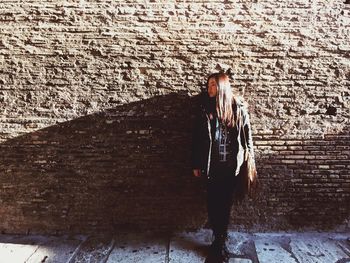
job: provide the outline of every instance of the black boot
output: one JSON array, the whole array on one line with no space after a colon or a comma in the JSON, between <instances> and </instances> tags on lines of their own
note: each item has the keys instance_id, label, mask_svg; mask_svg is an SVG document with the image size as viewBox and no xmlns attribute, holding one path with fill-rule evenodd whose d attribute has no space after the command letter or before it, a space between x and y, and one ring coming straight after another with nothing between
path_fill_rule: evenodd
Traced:
<instances>
[{"instance_id":1,"label":"black boot","mask_svg":"<svg viewBox=\"0 0 350 263\"><path fill-rule=\"evenodd\" d=\"M222 263L222 261L220 255L220 249L218 239L215 239L209 247L208 255L205 261L205 263Z\"/></svg>"},{"instance_id":2,"label":"black boot","mask_svg":"<svg viewBox=\"0 0 350 263\"><path fill-rule=\"evenodd\" d=\"M205 262L206 263L225 263L229 262L229 258L230 254L228 249L226 245L227 235L228 234L214 234L214 240L210 246L208 256Z\"/></svg>"},{"instance_id":3,"label":"black boot","mask_svg":"<svg viewBox=\"0 0 350 263\"><path fill-rule=\"evenodd\" d=\"M218 239L219 255L220 258L223 263L229 262L230 254L229 250L226 244L227 238L227 233L219 235Z\"/></svg>"}]
</instances>

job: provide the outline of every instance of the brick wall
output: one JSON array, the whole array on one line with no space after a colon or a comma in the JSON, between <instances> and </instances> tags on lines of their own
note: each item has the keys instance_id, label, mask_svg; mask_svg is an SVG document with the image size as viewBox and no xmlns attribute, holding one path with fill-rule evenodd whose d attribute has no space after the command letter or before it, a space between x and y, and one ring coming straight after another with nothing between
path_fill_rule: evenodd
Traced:
<instances>
[{"instance_id":1,"label":"brick wall","mask_svg":"<svg viewBox=\"0 0 350 263\"><path fill-rule=\"evenodd\" d=\"M189 164L192 115L195 96L203 86L207 75L219 68L232 67L234 74L232 83L235 92L243 94L249 103L258 171L262 186L259 199L233 208L231 227L263 230L276 229L342 229L349 227L350 175L349 150L350 46L350 6L342 1L173 1L1 1L0 6L0 211L0 230L7 233L47 233L84 232L131 228L181 229L201 227L206 221L205 184L192 176Z\"/></svg>"}]
</instances>

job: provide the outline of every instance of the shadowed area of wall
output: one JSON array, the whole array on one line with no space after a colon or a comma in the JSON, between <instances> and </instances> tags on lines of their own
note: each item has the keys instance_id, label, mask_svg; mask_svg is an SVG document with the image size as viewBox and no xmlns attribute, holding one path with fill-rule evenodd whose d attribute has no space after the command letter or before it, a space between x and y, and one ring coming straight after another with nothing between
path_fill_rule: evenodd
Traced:
<instances>
[{"instance_id":1,"label":"shadowed area of wall","mask_svg":"<svg viewBox=\"0 0 350 263\"><path fill-rule=\"evenodd\" d=\"M189 149L191 124L190 111L191 101L187 95L171 94L120 106L43 129L7 141L0 145L1 171L2 228L23 231L27 229L31 231L89 231L118 228L152 228L160 230L166 228L190 227L205 219L203 189L198 179L192 177L189 167Z\"/></svg>"},{"instance_id":2,"label":"shadowed area of wall","mask_svg":"<svg viewBox=\"0 0 350 263\"><path fill-rule=\"evenodd\" d=\"M0 143L1 169L2 230L22 232L83 232L134 229L175 230L201 227L206 222L205 189L205 179L192 177L189 163L193 112L198 102L196 97L175 93L131 103L49 127ZM330 135L323 138L309 138L284 140L276 136L274 143L269 144L270 153L261 155L264 139L254 135L254 141L258 154L257 165L261 187L257 201L248 201L233 208L231 227L238 228L272 229L331 228L343 223L349 216L348 176L349 134L345 130L343 134Z\"/></svg>"},{"instance_id":3,"label":"shadowed area of wall","mask_svg":"<svg viewBox=\"0 0 350 263\"><path fill-rule=\"evenodd\" d=\"M254 229L258 230L303 229L334 229L343 230L347 228L350 210L350 196L349 192L350 182L349 178L350 136L349 128L345 127L343 131L336 134L326 134L322 137L317 135L299 137L291 136L287 139L283 139L279 136L271 135L254 140L259 154L257 162L260 184L260 189L255 201L249 200L241 206L235 207L232 213L232 221L241 224L238 228ZM260 154L268 149L269 154Z\"/></svg>"},{"instance_id":4,"label":"shadowed area of wall","mask_svg":"<svg viewBox=\"0 0 350 263\"><path fill-rule=\"evenodd\" d=\"M305 1L301 0L275 1L153 1L32 1L23 3L8 1L1 3L0 22L0 208L0 230L7 232L71 232L134 228L195 228L205 224L206 217L204 180L192 177L189 165L192 111L198 94L209 74L230 67L233 73L231 82L234 93L242 93L248 102L259 176L262 186L258 200L233 208L231 227L254 229L349 228L350 165L349 161L350 73L349 21L350 5L342 1Z\"/></svg>"}]
</instances>

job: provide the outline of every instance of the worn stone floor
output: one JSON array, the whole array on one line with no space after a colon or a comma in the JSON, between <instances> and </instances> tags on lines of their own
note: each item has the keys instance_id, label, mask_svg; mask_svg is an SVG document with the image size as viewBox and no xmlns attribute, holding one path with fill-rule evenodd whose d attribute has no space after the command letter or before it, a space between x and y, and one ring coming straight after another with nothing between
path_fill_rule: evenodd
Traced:
<instances>
[{"instance_id":1,"label":"worn stone floor","mask_svg":"<svg viewBox=\"0 0 350 263\"><path fill-rule=\"evenodd\" d=\"M205 262L207 248L211 241L211 230L203 229L195 232L180 232L173 234L157 234L149 232L139 233L126 233L103 235L45 236L39 235L0 235L0 263L11 263L24 262L29 263L46 263L50 262L65 263L79 262L104 263L120 262L165 263L171 262L188 263ZM291 263L341 263L350 262L350 233L320 232L284 232L262 233L247 233L230 231L227 243L231 253L230 263L272 263L276 262Z\"/></svg>"}]
</instances>

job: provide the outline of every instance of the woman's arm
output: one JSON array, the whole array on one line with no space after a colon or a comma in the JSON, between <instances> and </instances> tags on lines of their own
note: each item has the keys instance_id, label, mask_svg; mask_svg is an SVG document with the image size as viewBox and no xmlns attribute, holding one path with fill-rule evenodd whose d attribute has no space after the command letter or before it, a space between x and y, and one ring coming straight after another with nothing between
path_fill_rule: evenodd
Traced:
<instances>
[{"instance_id":1,"label":"woman's arm","mask_svg":"<svg viewBox=\"0 0 350 263\"><path fill-rule=\"evenodd\" d=\"M247 147L255 163L255 161L254 147L253 143L251 127L250 118L248 110L248 107L245 105L243 108L243 124L244 132L247 143Z\"/></svg>"}]
</instances>

